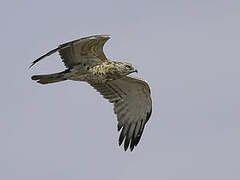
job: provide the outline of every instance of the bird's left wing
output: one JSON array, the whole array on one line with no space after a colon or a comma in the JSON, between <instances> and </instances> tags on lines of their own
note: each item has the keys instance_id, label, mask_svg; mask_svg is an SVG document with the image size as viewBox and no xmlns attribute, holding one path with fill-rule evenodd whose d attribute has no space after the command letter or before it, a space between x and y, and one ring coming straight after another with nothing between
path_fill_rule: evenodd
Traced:
<instances>
[{"instance_id":1,"label":"bird's left wing","mask_svg":"<svg viewBox=\"0 0 240 180\"><path fill-rule=\"evenodd\" d=\"M85 64L89 66L93 66L97 64L99 64L105 61L108 61L103 51L103 47L105 43L112 36L108 35L93 35L95 36L91 36L79 39L63 44L59 45L57 48L50 51L32 62L31 67L38 62L44 58L51 55L56 52L60 52L59 53L64 63L67 68L71 68L76 65L81 64Z\"/></svg>"},{"instance_id":2,"label":"bird's left wing","mask_svg":"<svg viewBox=\"0 0 240 180\"><path fill-rule=\"evenodd\" d=\"M105 84L91 84L95 89L99 91L102 95L112 103L114 103L114 111L117 116L118 122L118 130L122 130L119 139L119 144L120 146L124 140L124 149L127 150L130 144L131 152L137 144L138 144L143 132L146 123L151 116L152 108L152 102L150 94L150 89L146 81L132 77L126 77L108 82Z\"/></svg>"}]
</instances>

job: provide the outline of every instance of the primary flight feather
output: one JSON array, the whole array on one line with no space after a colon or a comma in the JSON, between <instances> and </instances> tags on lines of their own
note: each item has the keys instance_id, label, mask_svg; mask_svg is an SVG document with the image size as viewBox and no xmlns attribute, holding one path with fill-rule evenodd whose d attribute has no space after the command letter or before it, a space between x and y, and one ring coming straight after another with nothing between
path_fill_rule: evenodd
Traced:
<instances>
[{"instance_id":1,"label":"primary flight feather","mask_svg":"<svg viewBox=\"0 0 240 180\"><path fill-rule=\"evenodd\" d=\"M111 37L108 35L96 35L94 36L86 37L63 44L45 54L32 62L31 67L44 58L58 51L67 69L64 71L52 74L42 75L33 75L31 80L35 80L41 84L46 84L58 82L66 80L83 81L88 83L103 95L103 97L107 99L114 104L114 112L117 116L118 122L118 131L121 131L119 139L119 146L124 142L124 149L126 150L130 147L131 152L139 142L145 126L151 115L152 109L152 103L149 86L147 82L138 78L126 76L137 71L131 64L124 62L118 62L107 59L103 51L103 47L105 43Z\"/></svg>"}]
</instances>

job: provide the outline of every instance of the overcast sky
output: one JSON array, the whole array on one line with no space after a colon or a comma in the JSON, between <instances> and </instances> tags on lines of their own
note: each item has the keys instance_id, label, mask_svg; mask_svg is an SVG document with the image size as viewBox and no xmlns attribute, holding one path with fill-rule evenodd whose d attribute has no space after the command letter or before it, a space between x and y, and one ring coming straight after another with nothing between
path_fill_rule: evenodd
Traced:
<instances>
[{"instance_id":1,"label":"overcast sky","mask_svg":"<svg viewBox=\"0 0 240 180\"><path fill-rule=\"evenodd\" d=\"M136 179L141 180L152 179L175 180L240 180L240 80L240 2L231 0L171 1L85 1L28 1L6 1L0 3L1 40L0 44L1 54L0 134L0 180L57 180L102 179L109 180ZM107 42L104 49L106 56L112 60L130 62L139 70L138 76L147 80L151 87L153 103L153 113L144 131L142 139L133 152L123 150L118 144L117 121L111 104L104 99L91 87L85 83L69 81L47 85L40 85L30 79L33 74L58 72L65 69L58 54L49 57L28 71L31 61L62 43L82 37L96 34L111 34L112 38Z\"/></svg>"}]
</instances>

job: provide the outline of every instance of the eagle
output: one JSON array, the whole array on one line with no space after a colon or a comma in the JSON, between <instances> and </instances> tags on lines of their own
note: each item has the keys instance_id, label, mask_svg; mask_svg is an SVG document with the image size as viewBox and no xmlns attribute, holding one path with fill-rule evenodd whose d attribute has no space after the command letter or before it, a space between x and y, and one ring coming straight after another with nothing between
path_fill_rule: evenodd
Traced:
<instances>
[{"instance_id":1,"label":"eagle","mask_svg":"<svg viewBox=\"0 0 240 180\"><path fill-rule=\"evenodd\" d=\"M135 77L128 76L128 75L137 71L131 63L112 61L106 57L103 51L103 47L106 41L110 39L111 35L96 35L92 36L86 37L62 44L32 62L31 67L44 58L57 52L60 54L61 58L67 69L61 72L51 74L39 75L34 75L30 78L41 84L46 84L59 82L67 80L80 81L86 82L94 88L105 98L114 104L114 113L116 114L118 122L117 126L119 131L121 130L119 138L119 147L124 141L124 148L125 152L128 148L132 151L139 142L143 133L144 128L152 113L152 104L150 88L146 81Z\"/></svg>"}]
</instances>

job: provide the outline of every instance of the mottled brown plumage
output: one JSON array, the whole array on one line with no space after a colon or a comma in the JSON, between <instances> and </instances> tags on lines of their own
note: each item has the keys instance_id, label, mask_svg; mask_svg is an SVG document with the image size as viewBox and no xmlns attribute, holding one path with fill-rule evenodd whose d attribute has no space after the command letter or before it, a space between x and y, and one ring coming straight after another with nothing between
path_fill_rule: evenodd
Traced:
<instances>
[{"instance_id":1,"label":"mottled brown plumage","mask_svg":"<svg viewBox=\"0 0 240 180\"><path fill-rule=\"evenodd\" d=\"M57 73L45 75L36 75L32 76L32 80L36 80L39 84L46 84L58 82L66 80L83 81L87 82L103 95L103 97L107 99L114 104L114 112L117 116L118 122L118 130L121 131L119 139L119 144L120 146L124 140L124 149L127 150L129 146L132 151L137 144L138 144L143 132L146 123L151 116L152 108L152 103L150 95L150 89L146 81L133 77L126 76L137 71L131 64L127 63L111 61L105 57L103 50L104 43L111 37L108 35L97 35L83 38L60 45L59 47L49 52L35 60L30 67L42 59L58 51L67 69L65 71Z\"/></svg>"}]
</instances>

